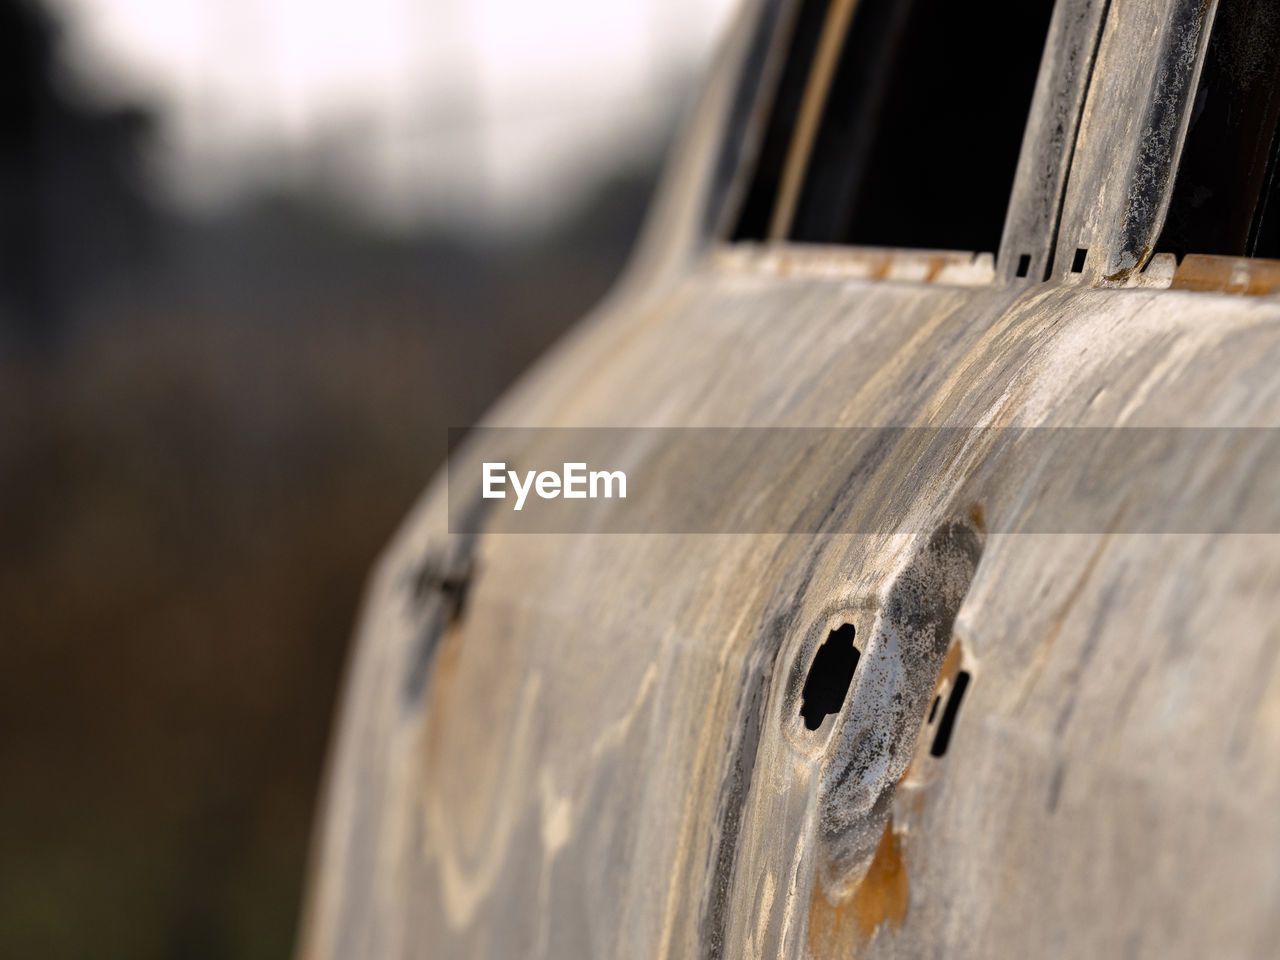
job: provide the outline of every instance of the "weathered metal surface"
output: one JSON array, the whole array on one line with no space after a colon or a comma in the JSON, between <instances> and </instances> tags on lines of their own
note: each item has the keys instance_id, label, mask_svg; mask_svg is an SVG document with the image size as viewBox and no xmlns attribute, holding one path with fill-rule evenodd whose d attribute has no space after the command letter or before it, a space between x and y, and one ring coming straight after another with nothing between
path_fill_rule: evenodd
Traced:
<instances>
[{"instance_id":1,"label":"weathered metal surface","mask_svg":"<svg viewBox=\"0 0 1280 960\"><path fill-rule=\"evenodd\" d=\"M1054 273L1060 278L1068 277L1076 249L1089 251L1082 274L1089 279L1122 282L1145 264L1152 253L1173 187L1173 176L1190 115L1200 67L1217 0L1113 0L1105 22L1075 148L1054 262Z\"/></svg>"},{"instance_id":2,"label":"weathered metal surface","mask_svg":"<svg viewBox=\"0 0 1280 960\"><path fill-rule=\"evenodd\" d=\"M1018 169L999 253L1004 281L1014 282L1020 256L1028 256L1027 281L1048 280L1058 236L1062 201L1074 155L1081 116L1098 49L1103 14L1110 7L1110 0L1088 0L1078 3L1060 3L1055 6L1018 163Z\"/></svg>"},{"instance_id":3,"label":"weathered metal surface","mask_svg":"<svg viewBox=\"0 0 1280 960\"><path fill-rule=\"evenodd\" d=\"M476 538L449 534L444 478L436 478L371 579L339 727L302 948L303 957L1138 957L1272 957L1280 940L1280 545L1275 535L1126 533L1124 518L1148 496L1122 450L1108 453L1111 484L1092 492L1111 529L1055 534L1017 532L1051 478L1030 449L988 470L989 447L959 441L922 448L900 445L830 496L831 531L813 535L504 535L504 513L492 510ZM751 42L746 25L733 36L677 155L632 272L617 294L506 397L485 422L513 426L1280 426L1280 308L1271 265L1231 266L1157 256L1140 272L1130 258L1159 228L1159 208L1135 231L1134 185L1169 161L1147 163L1132 105L1148 95L1175 18L1166 0L1114 0L1091 84L1120 115L1085 106L1051 283L1013 282L987 255L709 245L701 225L734 89L732 65ZM801 685L819 644L842 622L863 638L862 659L843 707L811 732L799 718ZM1247 491L1272 479L1225 455L1168 469ZM880 496L907 505L906 533L844 533ZM969 683L945 756L929 748L962 671ZM1061 270L1063 250L1091 248L1086 272ZM1010 223L1048 224L1053 216L1013 211Z\"/></svg>"}]
</instances>

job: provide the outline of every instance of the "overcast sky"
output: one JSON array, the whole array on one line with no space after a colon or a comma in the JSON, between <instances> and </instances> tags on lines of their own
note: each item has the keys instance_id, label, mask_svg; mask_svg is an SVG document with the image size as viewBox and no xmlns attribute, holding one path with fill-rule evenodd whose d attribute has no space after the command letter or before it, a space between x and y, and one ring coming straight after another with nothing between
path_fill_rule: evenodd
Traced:
<instances>
[{"instance_id":1,"label":"overcast sky","mask_svg":"<svg viewBox=\"0 0 1280 960\"><path fill-rule=\"evenodd\" d=\"M217 203L249 182L308 178L357 195L366 208L392 220L455 214L497 223L535 222L554 213L568 191L628 150L638 150L684 92L681 74L705 62L737 0L234 0L49 0L62 17L67 64L105 97L138 97L161 108L164 179L189 203Z\"/></svg>"}]
</instances>

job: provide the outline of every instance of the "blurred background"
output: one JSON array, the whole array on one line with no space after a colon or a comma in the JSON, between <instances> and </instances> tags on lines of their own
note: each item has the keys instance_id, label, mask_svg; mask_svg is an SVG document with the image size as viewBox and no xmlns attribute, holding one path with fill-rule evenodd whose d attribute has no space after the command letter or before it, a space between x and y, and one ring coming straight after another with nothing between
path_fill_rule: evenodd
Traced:
<instances>
[{"instance_id":1,"label":"blurred background","mask_svg":"<svg viewBox=\"0 0 1280 960\"><path fill-rule=\"evenodd\" d=\"M0 957L287 957L292 948L311 824L338 684L363 579L375 556L443 456L447 427L470 424L517 374L604 292L621 267L647 204L662 153L734 0L115 0L0 0Z\"/></svg>"}]
</instances>

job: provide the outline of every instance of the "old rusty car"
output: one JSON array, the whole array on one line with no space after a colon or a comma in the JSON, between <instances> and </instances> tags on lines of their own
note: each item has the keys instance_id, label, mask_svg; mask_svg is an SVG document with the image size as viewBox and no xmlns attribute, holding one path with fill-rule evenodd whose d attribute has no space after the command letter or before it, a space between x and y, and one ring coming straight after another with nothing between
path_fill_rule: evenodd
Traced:
<instances>
[{"instance_id":1,"label":"old rusty car","mask_svg":"<svg viewBox=\"0 0 1280 960\"><path fill-rule=\"evenodd\" d=\"M617 289L465 436L385 554L370 582L336 737L300 950L308 960L389 957L1274 957L1280 954L1280 458L1280 200L1276 180L1280 88L1280 7L1269 0L753 0L736 21L678 141L641 241ZM627 469L628 499L564 506L539 520L478 498L463 464L488 441L527 465L573 458Z\"/></svg>"}]
</instances>

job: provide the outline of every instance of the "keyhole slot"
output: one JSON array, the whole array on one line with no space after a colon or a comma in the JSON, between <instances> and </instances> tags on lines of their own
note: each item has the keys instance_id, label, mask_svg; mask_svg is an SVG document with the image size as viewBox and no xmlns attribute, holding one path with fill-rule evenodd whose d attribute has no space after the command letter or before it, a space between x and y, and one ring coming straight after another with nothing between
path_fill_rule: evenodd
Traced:
<instances>
[{"instance_id":1,"label":"keyhole slot","mask_svg":"<svg viewBox=\"0 0 1280 960\"><path fill-rule=\"evenodd\" d=\"M931 756L942 757L947 751L956 721L963 696L970 680L970 674L966 671L960 670L953 683L930 749ZM938 702L935 698L934 710Z\"/></svg>"}]
</instances>

